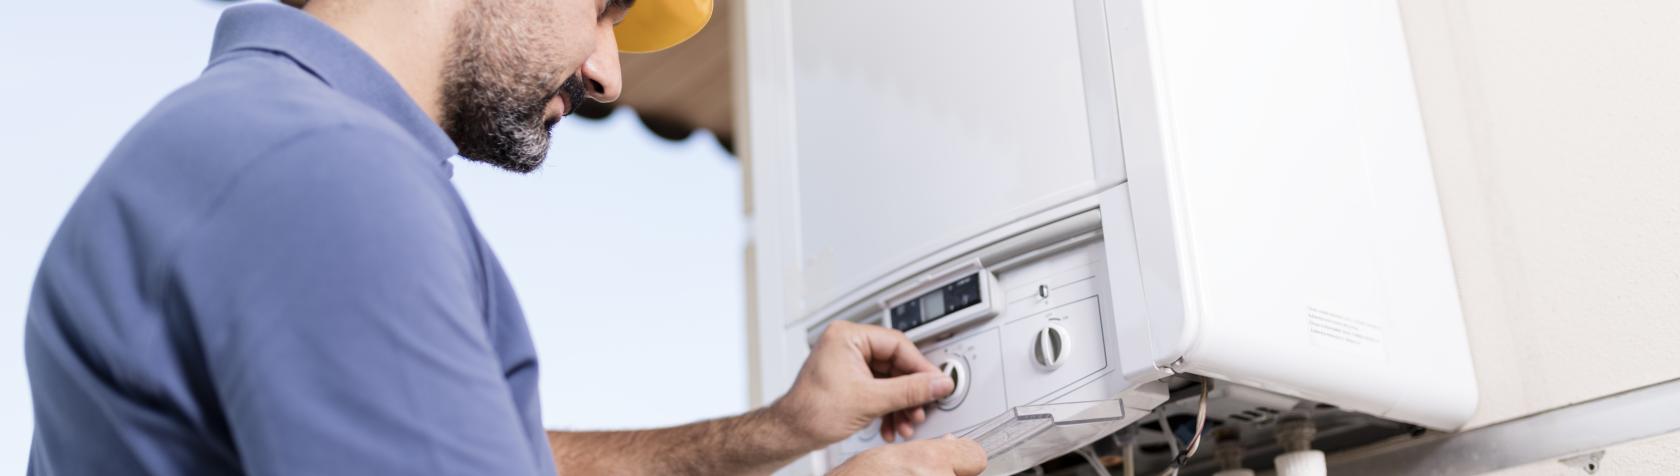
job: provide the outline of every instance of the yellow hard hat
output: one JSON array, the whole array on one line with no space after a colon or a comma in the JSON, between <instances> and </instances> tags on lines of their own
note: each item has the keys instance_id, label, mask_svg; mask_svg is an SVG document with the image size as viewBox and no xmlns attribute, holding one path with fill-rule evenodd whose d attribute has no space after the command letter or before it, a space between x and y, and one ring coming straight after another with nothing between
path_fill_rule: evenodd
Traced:
<instances>
[{"instance_id":1,"label":"yellow hard hat","mask_svg":"<svg viewBox=\"0 0 1680 476\"><path fill-rule=\"evenodd\" d=\"M670 48L694 36L708 23L713 11L713 0L635 0L614 29L620 53L650 53Z\"/></svg>"}]
</instances>

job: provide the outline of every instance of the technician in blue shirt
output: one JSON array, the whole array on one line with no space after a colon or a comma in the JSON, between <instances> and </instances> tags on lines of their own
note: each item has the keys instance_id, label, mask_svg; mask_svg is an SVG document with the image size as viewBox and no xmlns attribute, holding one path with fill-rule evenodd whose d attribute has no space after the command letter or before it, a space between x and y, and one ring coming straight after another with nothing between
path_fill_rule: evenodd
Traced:
<instances>
[{"instance_id":1,"label":"technician in blue shirt","mask_svg":"<svg viewBox=\"0 0 1680 476\"><path fill-rule=\"evenodd\" d=\"M900 333L878 326L837 324L824 333L789 392L772 405L733 417L656 430L615 432L546 432L540 426L536 355L512 287L450 182L449 158L456 153L520 173L538 168L547 152L548 128L584 100L611 101L619 95L618 52L661 49L691 36L711 13L705 0L603 0L299 0L229 7L218 25L211 58L201 77L164 99L117 145L66 216L41 265L28 313L25 349L37 416L29 473L41 475L182 474L528 475L567 474L763 474L885 418L884 437L907 436L924 415L920 406L950 392L952 386ZM971 441L947 438L887 446L858 456L838 471L856 474L976 474L985 466L983 452Z\"/></svg>"}]
</instances>

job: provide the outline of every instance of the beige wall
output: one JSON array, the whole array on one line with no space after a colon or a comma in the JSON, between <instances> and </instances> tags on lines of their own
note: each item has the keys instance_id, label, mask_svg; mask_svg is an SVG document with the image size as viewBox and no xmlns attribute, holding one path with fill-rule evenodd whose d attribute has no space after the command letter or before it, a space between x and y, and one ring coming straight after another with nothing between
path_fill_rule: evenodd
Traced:
<instances>
[{"instance_id":1,"label":"beige wall","mask_svg":"<svg viewBox=\"0 0 1680 476\"><path fill-rule=\"evenodd\" d=\"M1680 474L1680 434L1671 434L1607 448L1597 464L1595 476L1639 476ZM1584 474L1580 467L1564 464L1558 461L1548 460L1490 473L1485 476L1578 476Z\"/></svg>"},{"instance_id":2,"label":"beige wall","mask_svg":"<svg viewBox=\"0 0 1680 476\"><path fill-rule=\"evenodd\" d=\"M1680 2L1669 0L1401 0L1481 390L1480 408L1470 426L1480 426L1680 377L1680 32ZM1668 457L1639 459L1655 473L1680 474L1680 439L1666 438L1639 446Z\"/></svg>"}]
</instances>

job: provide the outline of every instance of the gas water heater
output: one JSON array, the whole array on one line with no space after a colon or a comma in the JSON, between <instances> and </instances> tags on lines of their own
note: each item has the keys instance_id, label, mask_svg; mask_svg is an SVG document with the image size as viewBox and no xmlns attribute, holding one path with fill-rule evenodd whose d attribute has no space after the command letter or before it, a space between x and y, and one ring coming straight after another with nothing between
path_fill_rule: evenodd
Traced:
<instances>
[{"instance_id":1,"label":"gas water heater","mask_svg":"<svg viewBox=\"0 0 1680 476\"><path fill-rule=\"evenodd\" d=\"M958 384L954 394L932 405L918 439L952 433L978 439L991 455L990 475L1020 471L1122 432L1178 448L1188 414L1243 436L1231 440L1263 455L1280 419L1318 419L1320 445L1345 446L1406 431L1453 430L1467 422L1477 402L1476 388L1397 5L1392 1L1019 0L880 2L805 0L746 3L750 143L754 186L760 385L768 395L787 388L812 339L834 319L873 323L902 330ZM872 427L784 471L821 473L882 442Z\"/></svg>"}]
</instances>

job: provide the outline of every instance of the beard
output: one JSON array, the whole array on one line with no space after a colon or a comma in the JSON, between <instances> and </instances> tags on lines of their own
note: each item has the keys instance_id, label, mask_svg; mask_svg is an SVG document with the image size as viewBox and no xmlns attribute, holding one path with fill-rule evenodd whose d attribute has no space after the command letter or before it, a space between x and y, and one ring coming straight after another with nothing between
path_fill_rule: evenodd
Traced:
<instances>
[{"instance_id":1,"label":"beard","mask_svg":"<svg viewBox=\"0 0 1680 476\"><path fill-rule=\"evenodd\" d=\"M517 37L519 29L498 28L518 20L502 9L490 8L481 0L474 2L457 18L449 60L444 69L441 96L442 128L460 150L460 156L518 173L529 173L540 167L549 149L551 129L559 120L544 118L545 106L556 96L565 94L572 110L587 98L581 77L575 75L560 81L558 77L563 67L542 62L533 41Z\"/></svg>"}]
</instances>

